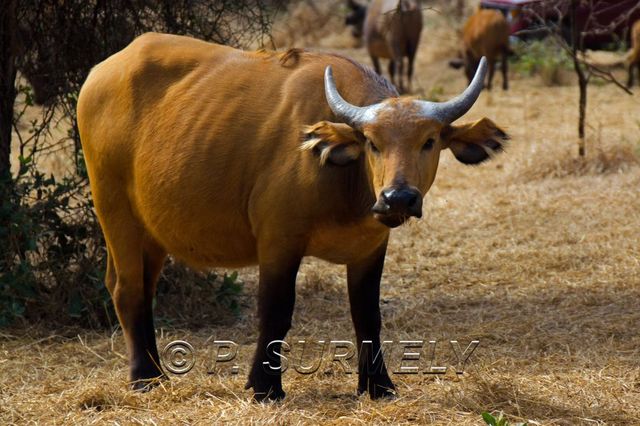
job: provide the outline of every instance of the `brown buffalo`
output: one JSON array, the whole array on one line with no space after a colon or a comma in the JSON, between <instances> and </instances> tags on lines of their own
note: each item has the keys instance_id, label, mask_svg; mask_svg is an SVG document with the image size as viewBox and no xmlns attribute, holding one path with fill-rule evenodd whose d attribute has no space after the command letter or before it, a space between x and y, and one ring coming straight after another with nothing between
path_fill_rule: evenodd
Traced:
<instances>
[{"instance_id":1,"label":"brown buffalo","mask_svg":"<svg viewBox=\"0 0 640 426\"><path fill-rule=\"evenodd\" d=\"M634 23L631 32L631 50L628 55L627 59L628 67L628 87L632 87L634 80L634 67L638 68L637 69L638 77L640 80L640 19Z\"/></svg>"},{"instance_id":2,"label":"brown buffalo","mask_svg":"<svg viewBox=\"0 0 640 426\"><path fill-rule=\"evenodd\" d=\"M468 20L463 29L463 43L462 62L450 62L456 68L464 65L466 76L470 82L473 78L482 56L487 58L489 67L487 84L487 88L491 90L496 61L501 58L503 81L503 89L508 91L508 56L510 52L509 45L509 37L510 31L508 23L502 13L496 10L478 9Z\"/></svg>"},{"instance_id":3,"label":"brown buffalo","mask_svg":"<svg viewBox=\"0 0 640 426\"><path fill-rule=\"evenodd\" d=\"M167 253L197 268L259 265L258 304L259 340L246 388L253 387L255 399L284 397L279 369L279 344L268 344L284 338L290 327L294 305L296 276L302 257L313 256L347 266L348 290L359 349L359 390L375 398L392 394L394 387L378 354L380 343L379 287L390 229L422 214L422 199L434 181L441 151L449 148L460 162L471 164L480 163L502 148L506 135L488 118L462 125L450 124L469 111L479 95L487 66L483 61L472 84L457 98L438 104L399 96L393 86L383 78L345 57L297 50L281 53L264 51L246 52L181 36L148 33L94 68L78 95L78 121L96 212L105 236L108 254L106 281L125 336L130 357L130 375L134 389L146 389L162 374L154 334L152 298Z\"/></svg>"},{"instance_id":4,"label":"brown buffalo","mask_svg":"<svg viewBox=\"0 0 640 426\"><path fill-rule=\"evenodd\" d=\"M352 11L346 18L346 23L354 26L353 34L357 37L362 35L367 49L371 57L376 73L381 74L379 58L389 59L389 72L391 79L401 92L410 90L414 66L414 61L417 50L423 24L419 2L414 0L373 0L367 8L351 0L348 3ZM407 73L408 89L404 84L404 57L407 57Z\"/></svg>"}]
</instances>

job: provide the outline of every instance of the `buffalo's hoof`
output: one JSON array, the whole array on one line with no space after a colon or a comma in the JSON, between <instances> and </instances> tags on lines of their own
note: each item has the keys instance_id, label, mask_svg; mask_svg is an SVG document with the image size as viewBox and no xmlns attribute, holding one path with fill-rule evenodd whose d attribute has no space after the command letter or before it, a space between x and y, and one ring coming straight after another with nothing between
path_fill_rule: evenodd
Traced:
<instances>
[{"instance_id":1,"label":"buffalo's hoof","mask_svg":"<svg viewBox=\"0 0 640 426\"><path fill-rule=\"evenodd\" d=\"M360 382L358 389L358 394L361 395L368 391L369 395L372 400L380 399L384 398L391 399L395 398L397 395L395 387L387 374L383 375L366 377Z\"/></svg>"},{"instance_id":2,"label":"buffalo's hoof","mask_svg":"<svg viewBox=\"0 0 640 426\"><path fill-rule=\"evenodd\" d=\"M159 385L162 380L169 379L155 364L148 363L142 364L143 363L138 364L136 363L130 371L130 379L131 389L138 392L147 392Z\"/></svg>"},{"instance_id":3,"label":"buffalo's hoof","mask_svg":"<svg viewBox=\"0 0 640 426\"><path fill-rule=\"evenodd\" d=\"M394 399L397 397L397 393L394 388L388 388L380 386L374 385L373 389L369 389L369 395L372 400L383 399Z\"/></svg>"},{"instance_id":4,"label":"buffalo's hoof","mask_svg":"<svg viewBox=\"0 0 640 426\"><path fill-rule=\"evenodd\" d=\"M253 388L254 394L252 399L256 402L266 402L279 401L284 399L286 395L282 388L281 384L277 383L273 383L269 380L255 380L250 377L245 386L245 389Z\"/></svg>"},{"instance_id":5,"label":"buffalo's hoof","mask_svg":"<svg viewBox=\"0 0 640 426\"><path fill-rule=\"evenodd\" d=\"M157 377L142 379L132 380L130 385L132 390L136 392L140 392L142 393L147 392L151 390L160 384L162 380L166 380L167 377L163 375Z\"/></svg>"},{"instance_id":6,"label":"buffalo's hoof","mask_svg":"<svg viewBox=\"0 0 640 426\"><path fill-rule=\"evenodd\" d=\"M256 402L274 402L283 400L286 396L285 392L281 389L271 389L266 392L260 392L254 391L253 400Z\"/></svg>"}]
</instances>

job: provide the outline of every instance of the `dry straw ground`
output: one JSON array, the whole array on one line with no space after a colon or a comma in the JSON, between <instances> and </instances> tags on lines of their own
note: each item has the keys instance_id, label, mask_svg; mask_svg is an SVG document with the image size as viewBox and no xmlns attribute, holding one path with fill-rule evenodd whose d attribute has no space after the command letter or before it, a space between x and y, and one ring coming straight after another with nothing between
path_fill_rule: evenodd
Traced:
<instances>
[{"instance_id":1,"label":"dry straw ground","mask_svg":"<svg viewBox=\"0 0 640 426\"><path fill-rule=\"evenodd\" d=\"M508 129L513 139L507 153L481 167L464 167L445 152L435 186L426 197L424 218L393 231L382 286L383 337L391 340L418 339L441 341L435 362L445 365L454 363L445 341L456 338L464 346L473 338L481 341L462 376L393 375L400 397L390 402L355 397L356 377L337 373L304 376L290 371L284 375L287 398L282 404L255 405L243 387L256 336L255 314L256 269L241 270L251 305L244 319L230 327L158 330L160 347L177 338L189 340L197 350L197 366L185 376L174 376L161 387L142 395L127 391L125 349L121 334L47 329L45 325L25 330L9 330L0 335L0 418L3 423L29 424L115 423L175 424L228 423L341 424L394 423L481 424L481 411L505 411L512 421L527 421L531 424L640 424L640 183L640 168L637 157L640 146L640 95L626 96L609 84L590 87L588 158L576 159L576 86L545 88L537 78L514 78L511 91L484 93L467 118L491 117ZM309 259L300 271L294 325L288 339L354 339L348 308L344 268ZM417 89L444 98L460 91L465 83L460 73L448 69L442 49L455 35L437 29L424 35L417 70ZM207 375L206 361L211 337L235 340L240 344L238 363L242 369L239 376ZM343 50L368 64L362 50ZM398 366L396 355L389 368Z\"/></svg>"}]
</instances>

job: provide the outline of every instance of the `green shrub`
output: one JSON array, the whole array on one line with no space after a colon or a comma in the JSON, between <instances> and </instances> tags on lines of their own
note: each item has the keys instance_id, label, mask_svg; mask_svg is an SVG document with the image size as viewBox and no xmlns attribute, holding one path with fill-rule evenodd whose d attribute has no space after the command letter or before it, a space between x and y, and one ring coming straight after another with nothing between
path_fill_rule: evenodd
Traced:
<instances>
[{"instance_id":1,"label":"green shrub","mask_svg":"<svg viewBox=\"0 0 640 426\"><path fill-rule=\"evenodd\" d=\"M66 179L58 181L52 176L46 177L34 168L31 158L20 158L20 174L10 183L0 183L0 248L0 326L10 325L19 319L28 322L45 322L60 325L80 325L92 327L115 326L117 321L110 296L104 283L106 256L102 234L92 209L92 202L87 193L86 181ZM212 272L196 272L171 260L167 264L159 282L157 295L160 324L202 324L202 318L209 318L211 322L227 322L237 319L242 311L243 284L238 278L237 272L220 276Z\"/></svg>"},{"instance_id":2,"label":"green shrub","mask_svg":"<svg viewBox=\"0 0 640 426\"><path fill-rule=\"evenodd\" d=\"M488 412L483 412L482 417L485 423L490 426L510 426L510 424L502 412L499 413L497 417L494 416ZM513 426L527 426L527 423L518 423Z\"/></svg>"},{"instance_id":3,"label":"green shrub","mask_svg":"<svg viewBox=\"0 0 640 426\"><path fill-rule=\"evenodd\" d=\"M0 181L0 326L6 326L20 321L32 323L47 323L53 325L78 325L92 327L116 326L117 320L111 299L104 283L106 256L104 240L93 208L82 151L75 142L75 127L71 125L67 140L53 141L48 138L50 121L33 120L29 122L20 143L20 150L26 157L20 156L18 173L11 178ZM243 285L236 273L219 277L215 274L198 272L169 260L158 284L158 309L160 319L172 324L200 324L204 316L212 322L234 320L241 314ZM58 148L57 155L73 156L75 168L62 179L43 174L37 165L45 156L40 155ZM30 87L19 86L24 100L21 109L16 110L16 121L21 120L27 107L33 106ZM68 95L69 100L75 104L74 96Z\"/></svg>"},{"instance_id":4,"label":"green shrub","mask_svg":"<svg viewBox=\"0 0 640 426\"><path fill-rule=\"evenodd\" d=\"M158 282L156 297L154 301L154 308L156 315L156 325L161 326L172 326L207 327L213 324L231 324L240 318L244 309L249 305L245 302L244 283L239 280L237 272L220 275L211 271L202 272L193 270L181 264L170 258L167 262Z\"/></svg>"},{"instance_id":5,"label":"green shrub","mask_svg":"<svg viewBox=\"0 0 640 426\"><path fill-rule=\"evenodd\" d=\"M189 35L206 40L241 47L264 39L280 3L257 0L240 0L172 2L164 1L87 1L73 0L61 2L35 1L19 2L5 14L10 25L2 26L4 40L16 40L17 48L0 49L0 63L11 65L0 69L3 93L8 93L14 109L2 107L2 174L8 174L4 154L19 153L19 171L0 179L0 327L18 322L45 323L50 325L115 326L116 319L109 295L104 284L105 254L103 237L94 214L77 127L76 112L77 95L90 70L93 66L124 47L136 36L148 31L155 31ZM213 308L224 318L236 318L241 311L242 284L235 274L219 276L214 274L195 272L170 260L159 283L158 312L168 322L201 323L204 313ZM43 173L42 159L52 156L72 166L57 176ZM68 131L58 139L55 131L65 127ZM19 96L13 97L14 90L4 90L14 84ZM185 308L186 301L199 308L191 310ZM46 105L36 110L34 99Z\"/></svg>"},{"instance_id":6,"label":"green shrub","mask_svg":"<svg viewBox=\"0 0 640 426\"><path fill-rule=\"evenodd\" d=\"M528 76L539 75L545 85L550 86L566 84L569 74L573 72L573 64L571 58L566 51L548 39L527 42L523 42L515 46L516 58L512 66L515 71L521 74Z\"/></svg>"},{"instance_id":7,"label":"green shrub","mask_svg":"<svg viewBox=\"0 0 640 426\"><path fill-rule=\"evenodd\" d=\"M0 325L8 325L18 317L30 320L45 319L88 319L91 323L100 322L106 312L109 296L104 285L102 237L91 209L91 201L86 196L86 184L80 179L65 178L60 181L39 172L34 165L33 156L20 159L20 169L14 181L0 183L2 202L0 206L0 245L3 249L0 255Z\"/></svg>"}]
</instances>

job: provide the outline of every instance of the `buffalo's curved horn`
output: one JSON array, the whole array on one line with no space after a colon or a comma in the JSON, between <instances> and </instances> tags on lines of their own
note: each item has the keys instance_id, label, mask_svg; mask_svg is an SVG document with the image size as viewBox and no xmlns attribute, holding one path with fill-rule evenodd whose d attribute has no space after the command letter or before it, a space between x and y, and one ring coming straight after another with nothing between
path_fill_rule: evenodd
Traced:
<instances>
[{"instance_id":1,"label":"buffalo's curved horn","mask_svg":"<svg viewBox=\"0 0 640 426\"><path fill-rule=\"evenodd\" d=\"M428 117L435 119L445 124L449 124L461 117L473 106L480 94L484 86L484 82L487 69L487 59L483 56L476 71L474 78L462 94L448 101L440 103L436 102L418 101L422 106L423 114Z\"/></svg>"},{"instance_id":2,"label":"buffalo's curved horn","mask_svg":"<svg viewBox=\"0 0 640 426\"><path fill-rule=\"evenodd\" d=\"M336 87L331 66L326 66L324 77L325 94L329 106L338 119L352 127L356 128L360 128L365 124L373 121L381 105L377 104L363 107L359 107L351 104L344 99L339 93Z\"/></svg>"}]
</instances>

